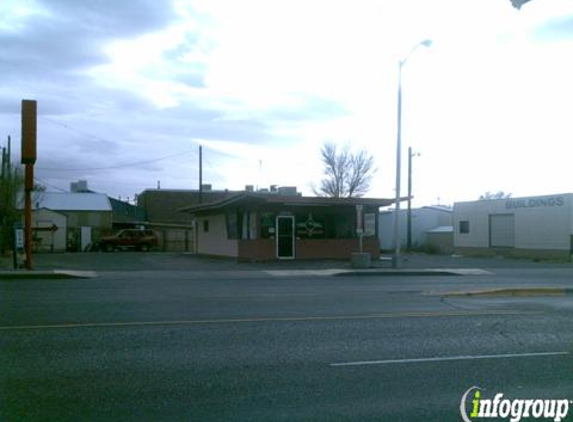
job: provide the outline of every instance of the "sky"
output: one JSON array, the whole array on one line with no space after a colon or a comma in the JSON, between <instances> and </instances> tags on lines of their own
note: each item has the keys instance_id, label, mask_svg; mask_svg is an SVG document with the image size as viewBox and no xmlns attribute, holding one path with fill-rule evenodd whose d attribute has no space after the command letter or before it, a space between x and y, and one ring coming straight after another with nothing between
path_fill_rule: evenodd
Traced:
<instances>
[{"instance_id":1,"label":"sky","mask_svg":"<svg viewBox=\"0 0 573 422\"><path fill-rule=\"evenodd\" d=\"M203 181L216 189L242 190L246 186L294 186L309 196L322 177L321 146L327 141L372 154L377 167L367 197L393 198L395 194L398 65L421 40L432 39L432 47L417 47L402 68L402 194L406 195L408 146L418 154L413 159L413 206L425 206L477 199L484 191L503 191L515 197L573 192L573 180L568 174L571 160L573 76L573 0L532 0L517 11L508 0L311 0L124 0L1 0L0 5L0 146L11 135L15 160L19 160L21 99L38 101L38 159L34 170L38 181L52 191L68 190L71 182L87 179L90 189L126 200L147 189L197 189L199 185L199 145L203 147Z\"/></svg>"}]
</instances>

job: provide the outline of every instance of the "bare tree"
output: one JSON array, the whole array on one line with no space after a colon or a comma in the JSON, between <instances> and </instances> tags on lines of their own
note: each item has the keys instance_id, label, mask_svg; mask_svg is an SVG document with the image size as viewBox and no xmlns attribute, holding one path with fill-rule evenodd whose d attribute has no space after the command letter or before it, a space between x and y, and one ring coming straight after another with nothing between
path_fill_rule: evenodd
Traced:
<instances>
[{"instance_id":1,"label":"bare tree","mask_svg":"<svg viewBox=\"0 0 573 422\"><path fill-rule=\"evenodd\" d=\"M494 193L489 191L488 191L479 197L479 200L489 200L502 199L506 199L510 198L512 194L510 193L506 193L502 191L498 191Z\"/></svg>"},{"instance_id":2,"label":"bare tree","mask_svg":"<svg viewBox=\"0 0 573 422\"><path fill-rule=\"evenodd\" d=\"M318 195L338 198L345 197L362 197L369 189L372 176L375 171L374 166L374 160L372 156L361 150L354 154L350 150L348 144L339 151L334 143L330 142L325 142L321 149L321 154L324 167L324 176L318 188L313 187L314 193Z\"/></svg>"}]
</instances>

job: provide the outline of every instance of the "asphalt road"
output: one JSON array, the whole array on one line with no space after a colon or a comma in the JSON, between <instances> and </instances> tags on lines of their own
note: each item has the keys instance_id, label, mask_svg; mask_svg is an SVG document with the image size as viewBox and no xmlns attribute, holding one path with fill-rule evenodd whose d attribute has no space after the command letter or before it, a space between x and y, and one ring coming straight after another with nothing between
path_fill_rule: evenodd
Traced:
<instances>
[{"instance_id":1,"label":"asphalt road","mask_svg":"<svg viewBox=\"0 0 573 422\"><path fill-rule=\"evenodd\" d=\"M97 279L0 281L0 421L459 421L461 396L472 386L484 388L483 397L492 398L498 392L511 399L573 399L573 296L509 298L449 298L427 293L504 286L535 285L571 286L573 271L567 267L503 268L485 276L443 277L276 277L261 271L158 271L102 272ZM573 408L565 420L573 420Z\"/></svg>"}]
</instances>

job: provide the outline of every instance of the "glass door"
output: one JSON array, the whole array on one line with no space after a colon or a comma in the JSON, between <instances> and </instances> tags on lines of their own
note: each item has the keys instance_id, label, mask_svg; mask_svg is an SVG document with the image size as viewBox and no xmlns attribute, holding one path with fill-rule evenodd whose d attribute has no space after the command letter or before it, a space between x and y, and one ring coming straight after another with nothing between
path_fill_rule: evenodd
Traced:
<instances>
[{"instance_id":1,"label":"glass door","mask_svg":"<svg viewBox=\"0 0 573 422\"><path fill-rule=\"evenodd\" d=\"M278 216L276 219L276 254L278 259L295 259L294 230L294 216Z\"/></svg>"}]
</instances>

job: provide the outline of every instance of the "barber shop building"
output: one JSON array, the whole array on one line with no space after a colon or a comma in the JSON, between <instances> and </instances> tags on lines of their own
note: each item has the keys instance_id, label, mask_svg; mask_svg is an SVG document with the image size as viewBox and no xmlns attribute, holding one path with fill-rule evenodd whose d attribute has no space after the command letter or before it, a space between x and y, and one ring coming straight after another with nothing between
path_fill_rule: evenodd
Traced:
<instances>
[{"instance_id":1,"label":"barber shop building","mask_svg":"<svg viewBox=\"0 0 573 422\"><path fill-rule=\"evenodd\" d=\"M538 259L570 259L573 248L573 193L542 196L454 203L454 249L457 254L468 255L497 255Z\"/></svg>"},{"instance_id":2,"label":"barber shop building","mask_svg":"<svg viewBox=\"0 0 573 422\"><path fill-rule=\"evenodd\" d=\"M241 192L230 197L214 202L190 206L180 210L192 214L195 221L196 250L198 254L229 257L255 261L307 259L349 259L352 253L359 251L361 235L363 252L368 252L374 260L380 256L378 232L378 208L394 203L393 199L304 197L296 195L291 196L248 192Z\"/></svg>"}]
</instances>

